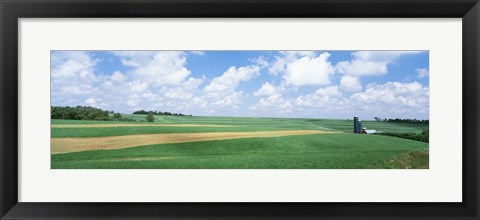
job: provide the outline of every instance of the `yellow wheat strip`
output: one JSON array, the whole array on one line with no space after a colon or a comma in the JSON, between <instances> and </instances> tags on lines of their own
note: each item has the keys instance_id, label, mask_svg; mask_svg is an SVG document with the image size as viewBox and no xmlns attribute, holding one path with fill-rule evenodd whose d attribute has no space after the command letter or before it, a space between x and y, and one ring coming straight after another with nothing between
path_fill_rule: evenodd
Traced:
<instances>
[{"instance_id":1,"label":"yellow wheat strip","mask_svg":"<svg viewBox=\"0 0 480 220\"><path fill-rule=\"evenodd\" d=\"M98 137L76 138L51 138L51 149L53 154L75 152L91 150L108 150L155 144L176 143L193 142L200 141L219 140L245 138L268 137L275 137L296 135L319 134L327 134L338 133L336 132L311 130L285 130L281 131L269 131L247 132L217 132L195 133L181 133L159 134L150 134L134 135L118 136Z\"/></svg>"}]
</instances>

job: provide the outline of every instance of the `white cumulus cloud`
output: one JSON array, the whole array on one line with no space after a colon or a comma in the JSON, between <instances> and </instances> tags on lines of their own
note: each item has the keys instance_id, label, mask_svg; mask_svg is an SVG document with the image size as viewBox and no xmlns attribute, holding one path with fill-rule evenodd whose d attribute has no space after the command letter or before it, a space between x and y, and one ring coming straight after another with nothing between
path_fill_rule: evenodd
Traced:
<instances>
[{"instance_id":1,"label":"white cumulus cloud","mask_svg":"<svg viewBox=\"0 0 480 220\"><path fill-rule=\"evenodd\" d=\"M110 79L117 82L121 82L125 80L127 78L119 71L115 71L110 77Z\"/></svg>"},{"instance_id":2,"label":"white cumulus cloud","mask_svg":"<svg viewBox=\"0 0 480 220\"><path fill-rule=\"evenodd\" d=\"M358 76L362 76L383 75L387 73L387 64L389 63L383 62L377 62L361 60L354 60L350 61L342 61L338 63L335 67L335 70L340 73L348 75Z\"/></svg>"},{"instance_id":3,"label":"white cumulus cloud","mask_svg":"<svg viewBox=\"0 0 480 220\"><path fill-rule=\"evenodd\" d=\"M308 56L311 57L315 56L316 52L314 51L281 51L280 50L279 55L275 56L275 60L271 63L268 69L269 73L272 75L276 76L280 74L284 74L286 70L286 66L290 63L302 57Z\"/></svg>"},{"instance_id":4,"label":"white cumulus cloud","mask_svg":"<svg viewBox=\"0 0 480 220\"><path fill-rule=\"evenodd\" d=\"M89 95L98 92L99 88L95 85L99 81L94 73L94 69L98 61L87 52L83 51L51 51L51 88L52 104L63 105L61 106L83 104Z\"/></svg>"},{"instance_id":5,"label":"white cumulus cloud","mask_svg":"<svg viewBox=\"0 0 480 220\"><path fill-rule=\"evenodd\" d=\"M286 73L283 77L288 84L296 86L317 85L326 85L331 83L330 78L333 73L333 67L328 60L330 53L324 52L317 57L313 57L305 56L297 60L292 62L287 65Z\"/></svg>"},{"instance_id":6,"label":"white cumulus cloud","mask_svg":"<svg viewBox=\"0 0 480 220\"><path fill-rule=\"evenodd\" d=\"M429 108L429 88L424 86L417 82L408 83L394 82L388 82L383 84L369 84L365 90L351 95L342 94L337 86L331 86L317 90L309 94L300 96L295 99L294 103L296 107L295 111L307 116L320 118L339 117L348 118L354 115L358 115L365 119L373 119L373 117L390 118L428 118Z\"/></svg>"},{"instance_id":7,"label":"white cumulus cloud","mask_svg":"<svg viewBox=\"0 0 480 220\"><path fill-rule=\"evenodd\" d=\"M93 73L93 67L96 65L97 61L90 56L88 52L80 51L54 51L51 55L51 63L52 67L51 71L51 75L53 79L63 78L67 78L69 80L94 80L95 76Z\"/></svg>"},{"instance_id":8,"label":"white cumulus cloud","mask_svg":"<svg viewBox=\"0 0 480 220\"><path fill-rule=\"evenodd\" d=\"M290 114L294 109L293 101L290 99L284 98L279 94L274 94L265 98L261 98L256 104L252 105L248 108L251 112L262 112L263 114L268 113L269 116L282 116L284 117Z\"/></svg>"},{"instance_id":9,"label":"white cumulus cloud","mask_svg":"<svg viewBox=\"0 0 480 220\"><path fill-rule=\"evenodd\" d=\"M362 86L360 81L358 77L345 75L344 77L343 75L340 81L340 85L344 90L352 92L356 92L362 90Z\"/></svg>"},{"instance_id":10,"label":"white cumulus cloud","mask_svg":"<svg viewBox=\"0 0 480 220\"><path fill-rule=\"evenodd\" d=\"M89 98L84 102L89 105L94 105L96 103L96 99L94 98Z\"/></svg>"},{"instance_id":11,"label":"white cumulus cloud","mask_svg":"<svg viewBox=\"0 0 480 220\"><path fill-rule=\"evenodd\" d=\"M334 104L335 106L337 100L342 98L342 94L339 90L338 86L329 86L327 87L318 89L312 93L310 94L300 96L296 98L294 104L298 106L304 107L309 106L321 107L325 109L335 107ZM332 105L334 106L329 106Z\"/></svg>"},{"instance_id":12,"label":"white cumulus cloud","mask_svg":"<svg viewBox=\"0 0 480 220\"><path fill-rule=\"evenodd\" d=\"M360 77L365 76L379 76L384 75L388 73L388 64L394 63L400 57L404 55L421 53L423 51L360 51L352 53L352 59L349 61L344 61L338 62L335 67L335 71L342 74L356 76Z\"/></svg>"},{"instance_id":13,"label":"white cumulus cloud","mask_svg":"<svg viewBox=\"0 0 480 220\"><path fill-rule=\"evenodd\" d=\"M261 69L257 66L248 66L237 68L232 66L225 72L220 76L216 77L212 80L210 84L205 87L205 92L210 93L219 93L221 94L234 92L240 82L249 80L253 78L258 76L260 74L259 70Z\"/></svg>"},{"instance_id":14,"label":"white cumulus cloud","mask_svg":"<svg viewBox=\"0 0 480 220\"><path fill-rule=\"evenodd\" d=\"M182 83L181 86L170 88L166 87L161 91L166 95L164 95L166 98L183 100L187 100L191 99L199 86L203 83L203 79L196 78L190 77L190 78Z\"/></svg>"},{"instance_id":15,"label":"white cumulus cloud","mask_svg":"<svg viewBox=\"0 0 480 220\"><path fill-rule=\"evenodd\" d=\"M417 77L420 78L428 77L429 75L429 70L426 68L418 68L414 70L417 72Z\"/></svg>"},{"instance_id":16,"label":"white cumulus cloud","mask_svg":"<svg viewBox=\"0 0 480 220\"><path fill-rule=\"evenodd\" d=\"M280 93L284 90L283 88L274 86L274 85L268 82L265 82L258 90L253 93L256 96L268 96Z\"/></svg>"},{"instance_id":17,"label":"white cumulus cloud","mask_svg":"<svg viewBox=\"0 0 480 220\"><path fill-rule=\"evenodd\" d=\"M353 94L350 98L351 105L356 105L351 108L357 108L359 112L367 112L374 113L380 117L390 117L397 115L398 117L411 118L415 115L423 115L428 117L429 103L429 88L424 86L417 82L406 83L396 82L388 82L383 84L372 84L368 85L365 91Z\"/></svg>"},{"instance_id":18,"label":"white cumulus cloud","mask_svg":"<svg viewBox=\"0 0 480 220\"><path fill-rule=\"evenodd\" d=\"M234 92L231 94L227 95L222 98L218 100L213 102L213 106L221 108L231 108L238 109L238 108L242 101L241 102L243 95L243 91L239 91L241 92Z\"/></svg>"},{"instance_id":19,"label":"white cumulus cloud","mask_svg":"<svg viewBox=\"0 0 480 220\"><path fill-rule=\"evenodd\" d=\"M423 52L425 51L359 51L352 53L352 55L355 59L362 60L366 60L376 62L383 62L390 63L394 62L400 57L404 55L414 54L418 54Z\"/></svg>"},{"instance_id":20,"label":"white cumulus cloud","mask_svg":"<svg viewBox=\"0 0 480 220\"><path fill-rule=\"evenodd\" d=\"M183 82L186 77L190 75L190 71L185 67L186 61L185 53L180 51L123 51L114 53L122 58L122 64L129 66L134 67L130 74L132 78L139 81L148 82L152 85L159 87L167 85L178 85Z\"/></svg>"},{"instance_id":21,"label":"white cumulus cloud","mask_svg":"<svg viewBox=\"0 0 480 220\"><path fill-rule=\"evenodd\" d=\"M205 52L203 51L190 51L191 54L192 52L192 54L201 56L205 55Z\"/></svg>"}]
</instances>

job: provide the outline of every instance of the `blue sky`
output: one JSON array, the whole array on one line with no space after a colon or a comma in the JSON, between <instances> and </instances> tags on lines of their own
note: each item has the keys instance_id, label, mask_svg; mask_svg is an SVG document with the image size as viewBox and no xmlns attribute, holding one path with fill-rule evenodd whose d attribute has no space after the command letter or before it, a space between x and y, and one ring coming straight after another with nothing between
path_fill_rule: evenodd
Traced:
<instances>
[{"instance_id":1,"label":"blue sky","mask_svg":"<svg viewBox=\"0 0 480 220\"><path fill-rule=\"evenodd\" d=\"M129 113L141 109L173 112L196 115L227 116L289 117L324 118L350 118L355 115L367 120L374 117L389 118L406 118L429 119L429 51L51 51L51 104L55 106L92 106L123 113Z\"/></svg>"}]
</instances>

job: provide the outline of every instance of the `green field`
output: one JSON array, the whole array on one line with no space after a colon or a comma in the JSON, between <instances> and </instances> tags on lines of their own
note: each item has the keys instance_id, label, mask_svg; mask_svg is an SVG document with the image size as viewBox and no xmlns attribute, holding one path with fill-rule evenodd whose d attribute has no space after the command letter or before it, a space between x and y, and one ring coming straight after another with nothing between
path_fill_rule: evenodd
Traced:
<instances>
[{"instance_id":1,"label":"green field","mask_svg":"<svg viewBox=\"0 0 480 220\"><path fill-rule=\"evenodd\" d=\"M428 168L428 143L380 135L367 135L353 134L353 120L310 119L261 118L235 117L166 116L156 116L154 123L140 122L113 122L74 120L52 120L51 137L56 140L66 140L71 137L77 141L91 139L93 144L97 137L122 137L139 135L172 134L187 133L200 135L213 132L245 132L280 131L324 131L329 133L298 135L288 135L275 137L235 138L218 140L192 141L181 143L166 143L136 146L110 150L92 150L76 152L52 154L52 169L83 168L87 169L106 168L135 169L139 168L152 169L160 168L185 169L307 169L317 168L334 169L381 168ZM421 125L368 121L363 121L363 127L391 133L402 133L406 132L421 133L429 125ZM68 125L103 124L137 124L134 126L104 127L55 127L64 124ZM145 115L125 115L138 121L145 120ZM172 126L139 126L139 124L152 125L174 125Z\"/></svg>"}]
</instances>

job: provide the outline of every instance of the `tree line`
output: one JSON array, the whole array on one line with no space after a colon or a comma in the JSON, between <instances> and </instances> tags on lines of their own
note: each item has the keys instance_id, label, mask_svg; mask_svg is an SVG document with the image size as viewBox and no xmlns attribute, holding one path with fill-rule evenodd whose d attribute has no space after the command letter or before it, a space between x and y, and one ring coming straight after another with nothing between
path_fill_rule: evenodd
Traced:
<instances>
[{"instance_id":1,"label":"tree line","mask_svg":"<svg viewBox=\"0 0 480 220\"><path fill-rule=\"evenodd\" d=\"M385 118L383 119L378 117L374 117L374 118L376 121L391 122L403 123L416 124L429 124L429 120L425 120L411 119L399 119L401 118L389 119Z\"/></svg>"},{"instance_id":2,"label":"tree line","mask_svg":"<svg viewBox=\"0 0 480 220\"><path fill-rule=\"evenodd\" d=\"M98 108L87 106L78 106L74 107L66 106L65 107L59 106L51 106L51 119L77 120L86 120L109 121L135 121L135 120L123 117L122 113L116 113L112 111L106 111Z\"/></svg>"},{"instance_id":3,"label":"tree line","mask_svg":"<svg viewBox=\"0 0 480 220\"><path fill-rule=\"evenodd\" d=\"M163 115L180 116L193 116L191 115L187 115L179 113L164 112L158 111L152 111L138 110L140 111L135 111L131 114L140 114L145 115L149 114L156 115Z\"/></svg>"},{"instance_id":4,"label":"tree line","mask_svg":"<svg viewBox=\"0 0 480 220\"><path fill-rule=\"evenodd\" d=\"M401 138L414 140L424 142L429 143L429 129L425 129L420 133L415 133L411 132L403 133L389 133L387 132L379 133L377 134L388 136L398 137Z\"/></svg>"}]
</instances>

